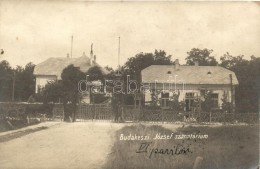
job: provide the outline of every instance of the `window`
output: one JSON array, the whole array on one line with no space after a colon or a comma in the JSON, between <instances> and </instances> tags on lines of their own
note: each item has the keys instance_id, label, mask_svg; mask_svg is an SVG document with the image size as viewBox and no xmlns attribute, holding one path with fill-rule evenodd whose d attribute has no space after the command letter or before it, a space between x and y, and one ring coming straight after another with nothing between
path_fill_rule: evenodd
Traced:
<instances>
[{"instance_id":1,"label":"window","mask_svg":"<svg viewBox=\"0 0 260 169\"><path fill-rule=\"evenodd\" d=\"M141 105L142 95L140 94L135 94L134 99L135 109L137 107L141 107Z\"/></svg>"},{"instance_id":2,"label":"window","mask_svg":"<svg viewBox=\"0 0 260 169\"><path fill-rule=\"evenodd\" d=\"M193 111L194 109L195 104L194 103L195 97L195 93L191 92L187 93L186 92L185 99L185 105L186 111Z\"/></svg>"},{"instance_id":3,"label":"window","mask_svg":"<svg viewBox=\"0 0 260 169\"><path fill-rule=\"evenodd\" d=\"M216 108L214 109L218 108L218 94L217 93L213 93L212 95L211 93L212 107L213 109Z\"/></svg>"},{"instance_id":4,"label":"window","mask_svg":"<svg viewBox=\"0 0 260 169\"><path fill-rule=\"evenodd\" d=\"M169 93L163 93L162 91L161 96L161 107L164 108L168 108L169 106Z\"/></svg>"},{"instance_id":5,"label":"window","mask_svg":"<svg viewBox=\"0 0 260 169\"><path fill-rule=\"evenodd\" d=\"M41 93L42 91L42 86L41 85L37 85L37 93Z\"/></svg>"}]
</instances>

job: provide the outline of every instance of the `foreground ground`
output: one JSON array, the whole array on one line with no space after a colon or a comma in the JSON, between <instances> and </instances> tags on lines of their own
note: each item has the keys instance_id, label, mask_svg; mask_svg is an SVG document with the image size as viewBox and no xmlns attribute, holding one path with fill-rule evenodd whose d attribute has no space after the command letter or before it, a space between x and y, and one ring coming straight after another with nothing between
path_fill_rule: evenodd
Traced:
<instances>
[{"instance_id":1,"label":"foreground ground","mask_svg":"<svg viewBox=\"0 0 260 169\"><path fill-rule=\"evenodd\" d=\"M19 169L34 169L41 168L66 169L78 168L91 169L100 168L104 163L113 143L112 138L114 132L123 126L119 124L109 123L83 123L78 122L74 123L60 123L46 129L42 130L5 142L0 143L0 169L6 169L10 168Z\"/></svg>"},{"instance_id":2,"label":"foreground ground","mask_svg":"<svg viewBox=\"0 0 260 169\"><path fill-rule=\"evenodd\" d=\"M47 122L15 131L0 133L0 168L7 169L11 168L18 169L78 169L153 169L161 168L166 169L184 169L193 168L196 158L201 161L196 169L216 168L227 169L237 168L250 169L255 169L258 164L259 136L258 126L251 126L247 125L243 126L204 126L188 127L183 125L165 124L161 125L151 124L142 124L97 122L54 123L52 122ZM159 133L162 135L190 134L208 134L208 139L193 139L189 140L185 139L153 140L153 137ZM192 152L171 155L155 153L151 154L152 149L172 149L175 145L188 146ZM147 136L151 137L145 141L139 140L119 140L122 134L126 136L132 135ZM142 142L151 142L147 152L136 153ZM8 140L3 136L7 136Z\"/></svg>"}]
</instances>

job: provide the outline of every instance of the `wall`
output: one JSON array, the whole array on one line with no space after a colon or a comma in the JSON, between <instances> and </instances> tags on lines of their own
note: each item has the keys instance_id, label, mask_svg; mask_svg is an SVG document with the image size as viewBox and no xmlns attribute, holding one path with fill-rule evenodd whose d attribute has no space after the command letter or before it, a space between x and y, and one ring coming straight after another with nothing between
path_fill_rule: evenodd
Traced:
<instances>
[{"instance_id":1,"label":"wall","mask_svg":"<svg viewBox=\"0 0 260 169\"><path fill-rule=\"evenodd\" d=\"M212 90L213 93L217 93L218 95L218 106L221 108L223 102L222 100L224 96L224 94L227 94L227 101L230 102L231 102L231 92L230 85L203 85L197 84L199 85L185 84L176 84L176 88L175 89L175 84L166 84L164 85L160 84L156 84L156 86L153 84L152 83L150 89L154 89L155 88L158 90L164 90L165 92L169 92L170 97L172 96L175 90L180 92L179 101L184 101L185 99L185 94L189 92L191 92L195 93L195 96L200 96L200 90L206 89L208 90ZM151 93L149 92L145 92L145 101L151 101ZM161 94L160 95L159 93L158 98L161 98ZM233 90L235 90L234 87Z\"/></svg>"}]
</instances>

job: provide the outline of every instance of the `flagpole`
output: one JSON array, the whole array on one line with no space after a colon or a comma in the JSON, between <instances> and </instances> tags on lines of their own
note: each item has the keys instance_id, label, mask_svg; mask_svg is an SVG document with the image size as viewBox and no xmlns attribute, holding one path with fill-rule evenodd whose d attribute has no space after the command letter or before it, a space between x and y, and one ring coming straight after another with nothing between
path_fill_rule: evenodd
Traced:
<instances>
[{"instance_id":1,"label":"flagpole","mask_svg":"<svg viewBox=\"0 0 260 169\"><path fill-rule=\"evenodd\" d=\"M120 69L120 36L117 38L119 38L119 42L118 51L118 69Z\"/></svg>"}]
</instances>

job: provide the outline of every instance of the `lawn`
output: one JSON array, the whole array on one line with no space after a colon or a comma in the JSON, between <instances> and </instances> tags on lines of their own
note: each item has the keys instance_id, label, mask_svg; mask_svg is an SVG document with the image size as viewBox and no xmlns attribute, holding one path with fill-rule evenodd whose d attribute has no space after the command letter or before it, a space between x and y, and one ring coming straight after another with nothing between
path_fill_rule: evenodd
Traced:
<instances>
[{"instance_id":1,"label":"lawn","mask_svg":"<svg viewBox=\"0 0 260 169\"><path fill-rule=\"evenodd\" d=\"M137 125L127 126L117 131L114 137L114 144L112 148L112 152L109 154L105 169L160 169L192 169L196 158L201 160L199 160L197 169L244 169L257 168L259 161L259 133L258 126L252 126L248 125L240 126L228 126L210 127L206 126L194 127L181 127L174 130L170 130L157 125L153 126L135 124ZM181 134L208 135L208 138L184 138L176 139L174 138ZM167 138L167 134L169 139L153 139L157 134L164 136L159 138ZM131 138L136 140L120 140L120 136L125 139Z\"/></svg>"}]
</instances>

